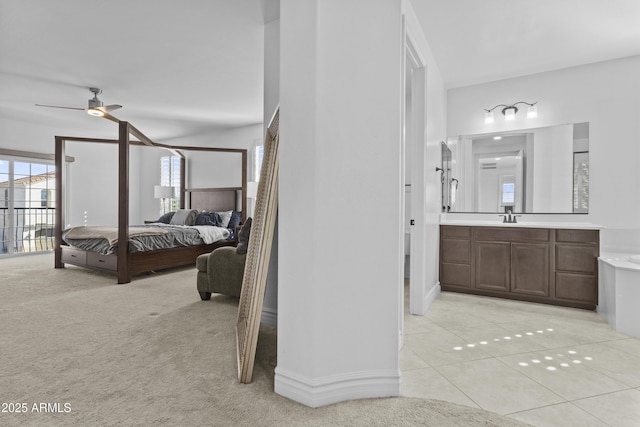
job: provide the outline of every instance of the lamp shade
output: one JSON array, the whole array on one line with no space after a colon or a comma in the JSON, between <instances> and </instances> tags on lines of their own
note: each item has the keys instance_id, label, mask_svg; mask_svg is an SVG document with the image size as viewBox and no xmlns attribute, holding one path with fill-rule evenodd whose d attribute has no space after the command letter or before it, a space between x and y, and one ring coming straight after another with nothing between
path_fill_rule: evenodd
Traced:
<instances>
[{"instance_id":1,"label":"lamp shade","mask_svg":"<svg viewBox=\"0 0 640 427\"><path fill-rule=\"evenodd\" d=\"M154 198L158 199L167 198L173 198L174 196L174 187L169 186L165 186L155 185L154 188Z\"/></svg>"},{"instance_id":2,"label":"lamp shade","mask_svg":"<svg viewBox=\"0 0 640 427\"><path fill-rule=\"evenodd\" d=\"M494 119L493 112L489 111L486 111L485 114L485 124L489 124L494 123Z\"/></svg>"},{"instance_id":3,"label":"lamp shade","mask_svg":"<svg viewBox=\"0 0 640 427\"><path fill-rule=\"evenodd\" d=\"M503 112L505 116L505 120L507 121L511 121L515 120L515 115L517 111L517 108L512 106L511 106L504 109Z\"/></svg>"},{"instance_id":4,"label":"lamp shade","mask_svg":"<svg viewBox=\"0 0 640 427\"><path fill-rule=\"evenodd\" d=\"M538 118L537 107L536 105L530 105L527 110L527 118Z\"/></svg>"}]
</instances>

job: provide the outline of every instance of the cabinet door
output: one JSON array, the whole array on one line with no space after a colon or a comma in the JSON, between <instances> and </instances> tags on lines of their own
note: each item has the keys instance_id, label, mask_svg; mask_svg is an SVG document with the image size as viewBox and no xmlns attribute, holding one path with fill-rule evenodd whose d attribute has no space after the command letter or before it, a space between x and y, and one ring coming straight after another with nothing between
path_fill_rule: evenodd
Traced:
<instances>
[{"instance_id":1,"label":"cabinet door","mask_svg":"<svg viewBox=\"0 0 640 427\"><path fill-rule=\"evenodd\" d=\"M514 293L539 296L549 296L550 268L549 245L536 243L511 243L511 250L512 267L511 276L511 291Z\"/></svg>"},{"instance_id":2,"label":"cabinet door","mask_svg":"<svg viewBox=\"0 0 640 427\"><path fill-rule=\"evenodd\" d=\"M510 268L510 243L506 242L475 242L475 254L476 280L475 287L478 289L509 292Z\"/></svg>"}]
</instances>

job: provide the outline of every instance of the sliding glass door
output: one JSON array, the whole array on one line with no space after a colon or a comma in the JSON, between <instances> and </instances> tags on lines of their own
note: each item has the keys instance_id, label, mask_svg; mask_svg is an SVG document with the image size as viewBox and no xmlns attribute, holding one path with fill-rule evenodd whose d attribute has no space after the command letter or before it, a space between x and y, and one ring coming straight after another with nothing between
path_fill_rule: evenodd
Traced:
<instances>
[{"instance_id":1,"label":"sliding glass door","mask_svg":"<svg viewBox=\"0 0 640 427\"><path fill-rule=\"evenodd\" d=\"M55 212L55 166L41 161L34 162L9 158L0 158L0 255L53 250L53 239Z\"/></svg>"}]
</instances>

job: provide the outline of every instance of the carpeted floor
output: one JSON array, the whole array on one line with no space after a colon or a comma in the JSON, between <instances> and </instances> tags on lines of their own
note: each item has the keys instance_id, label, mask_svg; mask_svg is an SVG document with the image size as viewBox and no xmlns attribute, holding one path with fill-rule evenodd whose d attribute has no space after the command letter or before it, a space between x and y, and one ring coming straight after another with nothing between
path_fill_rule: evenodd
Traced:
<instances>
[{"instance_id":1,"label":"carpeted floor","mask_svg":"<svg viewBox=\"0 0 640 427\"><path fill-rule=\"evenodd\" d=\"M187 268L138 277L129 285L116 285L114 276L77 268L53 269L53 254L0 258L0 397L3 405L0 420L1 426L110 426L114 425L229 426L523 426L515 420L485 411L440 401L404 398L372 399L346 402L312 410L273 393L273 372L276 362L276 337L274 328L261 327L252 385L241 385L237 380L234 326L237 312L237 300L217 295L207 302L200 301L195 288L195 268ZM24 402L27 409L22 413L7 413L21 407Z\"/></svg>"}]
</instances>

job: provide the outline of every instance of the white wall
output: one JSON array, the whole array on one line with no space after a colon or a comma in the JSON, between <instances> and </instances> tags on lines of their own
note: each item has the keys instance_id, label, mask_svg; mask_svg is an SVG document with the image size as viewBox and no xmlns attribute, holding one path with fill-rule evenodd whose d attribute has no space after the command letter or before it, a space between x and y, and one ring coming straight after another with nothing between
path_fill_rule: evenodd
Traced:
<instances>
[{"instance_id":1,"label":"white wall","mask_svg":"<svg viewBox=\"0 0 640 427\"><path fill-rule=\"evenodd\" d=\"M264 112L263 135L266 135L266 130L280 101L280 19L279 0L265 0L268 4L265 13L264 58ZM276 219L276 227L273 239L263 306L261 321L273 325L277 325L278 299L278 228ZM257 180L256 176L253 180Z\"/></svg>"},{"instance_id":2,"label":"white wall","mask_svg":"<svg viewBox=\"0 0 640 427\"><path fill-rule=\"evenodd\" d=\"M112 225L117 224L118 218L118 144L106 144L75 142L66 142L67 155L75 157L75 162L68 164L67 207L65 226L95 225ZM130 174L130 218L139 215L139 182L137 172L140 157L132 151L130 155Z\"/></svg>"},{"instance_id":3,"label":"white wall","mask_svg":"<svg viewBox=\"0 0 640 427\"><path fill-rule=\"evenodd\" d=\"M453 89L448 92L448 135L471 134L572 123L589 122L590 172L590 203L588 215L567 215L559 217L569 221L587 221L607 227L600 233L603 250L618 250L640 252L640 184L640 117L640 86L637 79L640 74L640 56L604 62L517 78ZM523 100L529 102L538 101L538 118L526 120L526 114L519 113L510 125L498 119L493 125L484 125L483 109L490 108L497 104L514 102Z\"/></svg>"},{"instance_id":4,"label":"white wall","mask_svg":"<svg viewBox=\"0 0 640 427\"><path fill-rule=\"evenodd\" d=\"M534 131L533 142L534 149L533 158L533 174L534 178L533 187L533 201L532 212L573 212L573 124L541 128Z\"/></svg>"},{"instance_id":5,"label":"white wall","mask_svg":"<svg viewBox=\"0 0 640 427\"><path fill-rule=\"evenodd\" d=\"M84 225L86 212L87 225L117 224L118 185L117 181L118 153L117 145L93 143L67 142L67 155L76 157L76 161L69 164L69 181L67 203L68 210L65 225ZM32 123L16 118L0 118L0 127L2 136L1 147L11 149L53 154L55 150L54 136L59 135L88 137L117 138L117 124L85 115L61 114L59 120ZM168 154L167 150L132 146L130 154L130 225L140 224L145 220L158 219L159 202L153 198L153 186L159 184L160 170L160 156ZM188 179L200 187L241 186L240 154L229 162L224 157L213 161L213 155L200 156L192 154L193 170ZM175 145L212 146L226 148L251 148L255 140L263 139L262 123L190 136L170 141L156 141ZM90 120L96 131L93 135L79 134L73 128ZM139 129L145 134L152 135L153 129Z\"/></svg>"},{"instance_id":6,"label":"white wall","mask_svg":"<svg viewBox=\"0 0 640 427\"><path fill-rule=\"evenodd\" d=\"M378 0L366 2L335 0L281 0L280 101L280 142L278 318L278 363L275 381L275 392L311 406L317 406L351 398L399 394L398 338L399 288L402 277L402 250L401 207L402 191L400 135L401 130L402 54L400 3Z\"/></svg>"},{"instance_id":7,"label":"white wall","mask_svg":"<svg viewBox=\"0 0 640 427\"><path fill-rule=\"evenodd\" d=\"M191 188L233 187L241 186L241 155L233 153L217 153L185 150L184 153L187 159L187 178L186 187ZM153 198L153 186L159 184L160 176L160 157L171 153L163 149L140 147L141 152L140 169L140 213L138 217L131 216L131 223L140 223L144 220L157 219L159 210L159 201ZM255 139L262 139L262 123L228 130L227 131L211 133L207 137L185 138L179 141L171 141L174 145L251 149ZM251 166L251 160L249 155L249 169Z\"/></svg>"},{"instance_id":8,"label":"white wall","mask_svg":"<svg viewBox=\"0 0 640 427\"><path fill-rule=\"evenodd\" d=\"M67 204L68 210L64 225L83 225L85 220L85 212L87 212L87 223L91 225L114 223L117 219L117 175L111 168L117 165L117 147L103 144L95 144L67 142L67 155L76 156L76 161L69 164L69 183L68 192L74 195L74 200L68 199ZM55 151L55 135L74 136L84 136L117 137L117 125L106 120L97 119L86 114L71 112L63 112L54 120L38 115L39 109L27 107L24 117L5 116L0 118L1 139L0 146L4 148L49 154L53 155ZM75 129L88 123L95 128L95 135L79 135ZM136 196L137 183L134 176L132 195ZM131 157L132 166L135 166L138 161L134 153ZM139 215L136 207L132 204L132 213Z\"/></svg>"}]
</instances>

